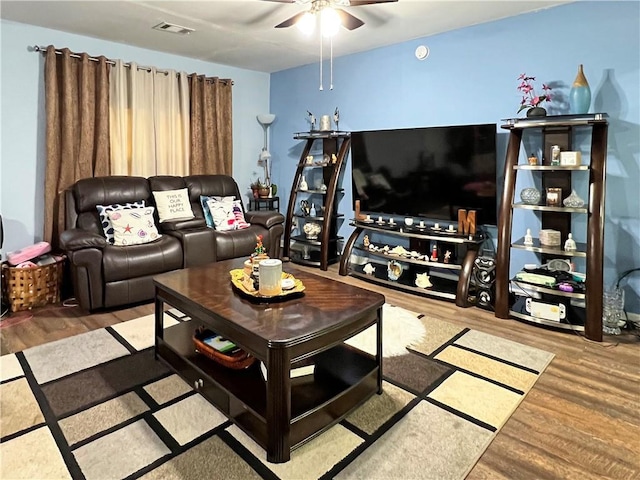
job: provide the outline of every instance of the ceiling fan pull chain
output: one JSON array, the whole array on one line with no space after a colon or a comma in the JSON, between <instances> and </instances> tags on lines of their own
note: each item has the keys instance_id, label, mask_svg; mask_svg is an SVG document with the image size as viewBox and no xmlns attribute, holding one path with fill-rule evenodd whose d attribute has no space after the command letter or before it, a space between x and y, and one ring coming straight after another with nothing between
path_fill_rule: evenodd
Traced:
<instances>
[{"instance_id":1,"label":"ceiling fan pull chain","mask_svg":"<svg viewBox=\"0 0 640 480\"><path fill-rule=\"evenodd\" d=\"M331 36L330 39L330 90L333 90L333 36Z\"/></svg>"},{"instance_id":2,"label":"ceiling fan pull chain","mask_svg":"<svg viewBox=\"0 0 640 480\"><path fill-rule=\"evenodd\" d=\"M323 49L322 36L320 39L320 81L319 90L321 91L323 90L323 86L322 82L323 78Z\"/></svg>"}]
</instances>

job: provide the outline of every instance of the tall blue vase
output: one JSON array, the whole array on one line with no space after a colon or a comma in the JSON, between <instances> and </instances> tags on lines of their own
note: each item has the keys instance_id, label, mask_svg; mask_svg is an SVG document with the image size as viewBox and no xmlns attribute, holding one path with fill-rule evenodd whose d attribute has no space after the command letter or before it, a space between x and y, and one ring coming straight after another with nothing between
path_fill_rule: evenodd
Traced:
<instances>
[{"instance_id":1,"label":"tall blue vase","mask_svg":"<svg viewBox=\"0 0 640 480\"><path fill-rule=\"evenodd\" d=\"M580 64L576 78L573 83L569 94L570 114L583 114L588 113L591 101L591 91L588 83L583 71L583 65Z\"/></svg>"}]
</instances>

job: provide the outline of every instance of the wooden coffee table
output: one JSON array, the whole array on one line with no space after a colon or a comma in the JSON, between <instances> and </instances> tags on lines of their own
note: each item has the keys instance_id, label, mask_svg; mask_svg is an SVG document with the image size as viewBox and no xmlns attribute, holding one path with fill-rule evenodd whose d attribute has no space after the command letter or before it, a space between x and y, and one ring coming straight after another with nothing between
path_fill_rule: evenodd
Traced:
<instances>
[{"instance_id":1,"label":"wooden coffee table","mask_svg":"<svg viewBox=\"0 0 640 480\"><path fill-rule=\"evenodd\" d=\"M162 274L153 278L156 288L155 341L156 357L163 360L267 451L267 461L279 463L288 461L292 450L335 424L375 393L382 394L382 306L385 300L383 295L298 270L290 264L284 264L284 270L302 281L306 288L304 296L275 303L256 303L239 295L231 285L229 270L242 267L244 259L236 259ZM193 333L198 326L204 326L233 341L268 366L268 381L263 380L258 362L243 370L229 369L196 352L192 340ZM377 327L377 353L372 355L346 345L344 341L373 325ZM163 329L163 312L165 303L189 315L193 320ZM291 363L312 357L316 366L314 375L290 379Z\"/></svg>"}]
</instances>

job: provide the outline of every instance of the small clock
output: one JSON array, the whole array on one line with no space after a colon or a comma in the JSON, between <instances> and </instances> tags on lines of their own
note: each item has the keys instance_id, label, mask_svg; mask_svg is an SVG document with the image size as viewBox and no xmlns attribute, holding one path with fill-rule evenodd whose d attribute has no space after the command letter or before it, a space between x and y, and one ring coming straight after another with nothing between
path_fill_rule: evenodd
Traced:
<instances>
[{"instance_id":1,"label":"small clock","mask_svg":"<svg viewBox=\"0 0 640 480\"><path fill-rule=\"evenodd\" d=\"M423 60L427 58L429 54L429 48L423 45L421 45L416 48L415 53L416 58L420 60Z\"/></svg>"}]
</instances>

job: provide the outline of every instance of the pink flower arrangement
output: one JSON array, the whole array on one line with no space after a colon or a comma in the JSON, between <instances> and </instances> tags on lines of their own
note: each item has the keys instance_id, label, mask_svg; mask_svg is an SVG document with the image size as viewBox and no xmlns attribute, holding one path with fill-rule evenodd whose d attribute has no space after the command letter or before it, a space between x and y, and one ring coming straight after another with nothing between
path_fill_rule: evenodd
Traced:
<instances>
[{"instance_id":1,"label":"pink flower arrangement","mask_svg":"<svg viewBox=\"0 0 640 480\"><path fill-rule=\"evenodd\" d=\"M535 77L528 76L523 72L518 78L521 82L517 89L523 94L518 113L524 109L538 107L545 101L550 102L552 97L550 93L551 87L543 83L542 87L543 93L542 95L537 95L534 90L533 83L535 81Z\"/></svg>"}]
</instances>

